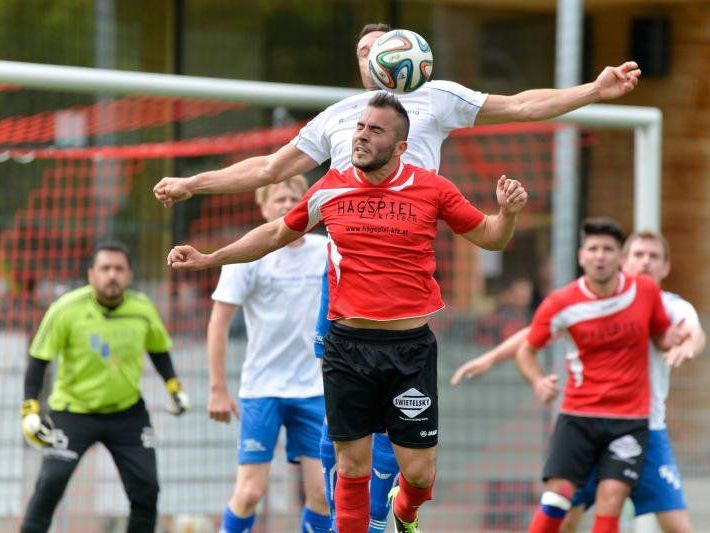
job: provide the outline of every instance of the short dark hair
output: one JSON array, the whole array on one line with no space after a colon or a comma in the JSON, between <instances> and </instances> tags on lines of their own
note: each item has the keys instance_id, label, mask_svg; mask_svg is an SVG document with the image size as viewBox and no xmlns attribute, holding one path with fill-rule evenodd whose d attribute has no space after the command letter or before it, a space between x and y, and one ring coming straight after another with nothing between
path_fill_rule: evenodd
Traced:
<instances>
[{"instance_id":1,"label":"short dark hair","mask_svg":"<svg viewBox=\"0 0 710 533\"><path fill-rule=\"evenodd\" d=\"M366 35L373 32L388 32L392 30L391 25L384 23L367 23L361 30L357 36L356 43L357 43Z\"/></svg>"},{"instance_id":2,"label":"short dark hair","mask_svg":"<svg viewBox=\"0 0 710 533\"><path fill-rule=\"evenodd\" d=\"M368 107L381 108L389 108L394 110L400 118L400 127L396 129L398 130L398 140L407 140L410 125L410 121L406 110L397 97L390 93L383 91L378 91L368 102Z\"/></svg>"},{"instance_id":3,"label":"short dark hair","mask_svg":"<svg viewBox=\"0 0 710 533\"><path fill-rule=\"evenodd\" d=\"M595 217L585 219L582 223L580 231L580 245L582 245L586 239L591 236L605 235L611 237L618 242L620 248L624 245L625 235L619 223L615 220L609 217Z\"/></svg>"},{"instance_id":4,"label":"short dark hair","mask_svg":"<svg viewBox=\"0 0 710 533\"><path fill-rule=\"evenodd\" d=\"M98 244L95 248L91 256L91 261L90 266L94 267L98 254L102 251L109 251L122 253L125 257L130 268L133 269L133 263L129 249L126 245L119 241L105 241Z\"/></svg>"}]
</instances>

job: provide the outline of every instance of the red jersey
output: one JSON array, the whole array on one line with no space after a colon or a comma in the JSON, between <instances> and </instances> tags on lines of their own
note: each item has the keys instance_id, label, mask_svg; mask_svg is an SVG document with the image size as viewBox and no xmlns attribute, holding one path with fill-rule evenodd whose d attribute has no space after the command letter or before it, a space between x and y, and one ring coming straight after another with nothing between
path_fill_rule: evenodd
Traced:
<instances>
[{"instance_id":1,"label":"red jersey","mask_svg":"<svg viewBox=\"0 0 710 533\"><path fill-rule=\"evenodd\" d=\"M643 275L636 277L619 274L618 288L614 294L606 297L598 296L588 288L583 277L552 293L542 303L535 314L527 340L534 347L542 349L553 336L563 333L571 347L566 355L569 374L560 411L569 414L616 418L648 418L650 408L649 361L648 349L650 336L662 333L671 325L661 301L660 290L650 277Z\"/></svg>"},{"instance_id":2,"label":"red jersey","mask_svg":"<svg viewBox=\"0 0 710 533\"><path fill-rule=\"evenodd\" d=\"M439 286L433 277L436 265L432 244L437 230L437 219L443 219L455 233L466 233L482 222L485 215L473 206L449 180L430 171L400 162L399 167L380 184L372 185L359 170L351 167L343 172L332 169L311 187L299 204L284 217L285 224L294 231L309 231L322 222L329 233L329 285L330 297L328 319L363 318L374 320L394 320L428 315L444 307Z\"/></svg>"}]
</instances>

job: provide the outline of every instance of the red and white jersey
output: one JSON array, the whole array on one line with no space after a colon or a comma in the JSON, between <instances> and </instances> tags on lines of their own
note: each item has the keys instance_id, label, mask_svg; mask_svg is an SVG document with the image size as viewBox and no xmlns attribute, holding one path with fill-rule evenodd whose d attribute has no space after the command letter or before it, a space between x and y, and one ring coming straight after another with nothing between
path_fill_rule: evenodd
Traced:
<instances>
[{"instance_id":1,"label":"red and white jersey","mask_svg":"<svg viewBox=\"0 0 710 533\"><path fill-rule=\"evenodd\" d=\"M443 219L455 233L466 233L481 223L486 216L473 206L449 180L430 171L401 163L395 172L378 185L372 185L360 171L351 167L343 173L333 168L311 187L300 203L285 216L285 224L294 231L306 232L323 222L329 234L329 285L330 297L328 319L363 318L374 320L394 320L428 315L444 307L439 286L433 277L436 265L432 244L437 230L437 219Z\"/></svg>"},{"instance_id":2,"label":"red and white jersey","mask_svg":"<svg viewBox=\"0 0 710 533\"><path fill-rule=\"evenodd\" d=\"M671 325L662 303L660 290L650 277L643 275L636 277L619 274L618 287L614 294L606 297L597 296L587 285L583 277L552 293L542 303L535 314L527 341L538 349L544 347L552 337L563 334L571 346L566 356L569 374L560 411L568 414L616 418L645 418L649 416L650 402L649 375L649 336L662 333Z\"/></svg>"}]
</instances>

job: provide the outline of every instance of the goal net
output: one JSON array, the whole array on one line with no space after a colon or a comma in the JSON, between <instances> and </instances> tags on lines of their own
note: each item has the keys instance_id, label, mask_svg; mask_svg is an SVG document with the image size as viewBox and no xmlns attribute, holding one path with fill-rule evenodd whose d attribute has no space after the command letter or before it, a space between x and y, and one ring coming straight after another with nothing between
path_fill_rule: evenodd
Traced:
<instances>
[{"instance_id":1,"label":"goal net","mask_svg":"<svg viewBox=\"0 0 710 533\"><path fill-rule=\"evenodd\" d=\"M214 530L234 483L238 424L216 424L207 417L208 378L205 339L211 299L219 271L174 274L165 267L165 257L172 244L187 242L204 251L224 246L262 221L252 194L201 196L165 210L154 198L150 189L162 176L185 176L257 155L271 153L290 140L313 111L286 107L255 107L247 103L145 95L82 94L4 86L0 92L0 170L4 193L0 198L0 345L4 347L0 365L0 480L0 528L16 526L31 492L41 457L22 443L17 414L29 342L47 306L65 291L85 283L88 256L97 243L110 238L124 241L135 255L135 286L154 299L174 339L173 360L194 405L191 414L175 419L166 414L164 387L148 363L143 388L156 432L161 486L161 525L174 531ZM550 420L510 363L502 364L483 377L453 388L448 381L459 364L492 346L527 323L539 298L551 288L550 254L554 179L554 135L560 124L542 123L478 127L455 132L444 146L440 173L452 179L475 205L487 212L495 211L495 182L502 172L523 182L531 196L513 241L503 253L480 252L444 228L436 238L437 274L448 307L432 320L440 342L440 450L436 498L423 514L423 526L434 531L524 531L538 500L539 479ZM629 230L633 225L634 130L582 127L578 140L581 214L616 216ZM110 457L98 446L84 458L55 517L56 531L92 531L125 519L128 505ZM269 492L258 511L260 527L271 532L296 530L301 500L295 470L283 460L283 447L276 451ZM239 318L231 327L227 368L231 393L237 394L239 367L244 355L245 329ZM325 171L323 167L307 175L312 183Z\"/></svg>"}]
</instances>

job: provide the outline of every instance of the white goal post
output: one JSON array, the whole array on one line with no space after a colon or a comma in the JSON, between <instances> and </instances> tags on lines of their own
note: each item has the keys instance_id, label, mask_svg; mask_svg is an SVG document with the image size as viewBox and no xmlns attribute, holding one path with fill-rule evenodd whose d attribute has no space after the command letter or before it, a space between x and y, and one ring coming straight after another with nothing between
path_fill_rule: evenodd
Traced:
<instances>
[{"instance_id":1,"label":"white goal post","mask_svg":"<svg viewBox=\"0 0 710 533\"><path fill-rule=\"evenodd\" d=\"M246 102L254 105L269 106L285 105L310 110L319 110L339 100L361 91L356 89L267 82L248 81L166 74L161 74L7 61L0 61L0 82L19 85L26 88L61 90L86 93L123 94L138 93L165 96L201 98ZM627 129L633 129L635 133L634 166L634 229L660 230L661 189L662 113L658 108L616 105L593 104L561 116L553 120L577 125Z\"/></svg>"}]
</instances>

